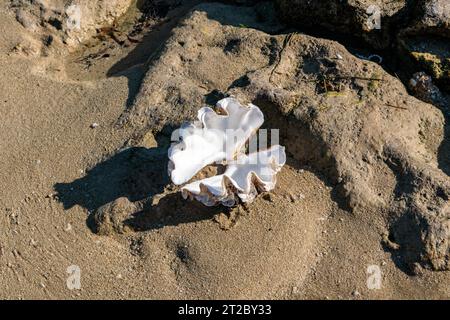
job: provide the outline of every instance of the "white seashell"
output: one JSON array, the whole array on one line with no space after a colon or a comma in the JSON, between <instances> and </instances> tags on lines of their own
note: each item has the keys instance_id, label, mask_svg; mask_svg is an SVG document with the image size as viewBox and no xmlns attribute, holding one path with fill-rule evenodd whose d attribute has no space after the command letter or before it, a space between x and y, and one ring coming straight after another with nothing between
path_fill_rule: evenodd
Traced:
<instances>
[{"instance_id":1,"label":"white seashell","mask_svg":"<svg viewBox=\"0 0 450 320\"><path fill-rule=\"evenodd\" d=\"M237 204L238 198L243 202L249 202L253 201L258 192L266 192L274 189L276 182L276 174L280 171L286 160L285 148L281 146L273 146L269 149L248 155L240 155L237 160L230 161L224 174L215 176L191 183L182 188L182 194L185 199L189 198L193 198L201 202L207 206L212 206L221 203L226 206L233 206Z\"/></svg>"},{"instance_id":2,"label":"white seashell","mask_svg":"<svg viewBox=\"0 0 450 320\"><path fill-rule=\"evenodd\" d=\"M169 150L169 173L173 183L178 185L186 183L197 173L206 166L215 162L227 164L227 168L223 174L190 183L181 188L183 197L197 200L208 206L220 204L227 206L233 206L241 202L252 202L259 192L266 192L274 189L276 182L276 174L280 171L286 160L285 148L277 144L266 150L245 154L245 144L264 122L264 116L258 107L254 105L242 106L235 98L227 98L218 102L217 107L219 114L207 107L200 109L198 113L199 121L184 125L172 135L172 141L180 141L173 144Z\"/></svg>"},{"instance_id":3,"label":"white seashell","mask_svg":"<svg viewBox=\"0 0 450 320\"><path fill-rule=\"evenodd\" d=\"M246 107L241 105L235 98L225 98L217 103L217 109L225 115L216 113L213 109L206 107L199 110L198 115L199 122L188 124L183 126L172 135L172 140L180 141L171 146L168 153L169 157L169 174L174 184L179 185L187 182L204 167L215 162L228 161L234 159L241 151L250 137L255 133L264 122L264 115L257 106L251 104Z\"/></svg>"}]
</instances>

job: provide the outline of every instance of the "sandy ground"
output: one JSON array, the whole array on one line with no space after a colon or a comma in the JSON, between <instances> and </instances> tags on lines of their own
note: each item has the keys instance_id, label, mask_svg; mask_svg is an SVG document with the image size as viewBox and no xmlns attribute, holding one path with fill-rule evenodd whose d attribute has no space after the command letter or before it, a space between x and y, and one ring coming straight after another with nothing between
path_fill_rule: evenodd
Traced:
<instances>
[{"instance_id":1,"label":"sandy ground","mask_svg":"<svg viewBox=\"0 0 450 320\"><path fill-rule=\"evenodd\" d=\"M144 66L139 58L124 69L111 75L110 68L127 55L127 51L119 52L107 61L88 70L73 62L76 54L66 60L41 57L31 59L12 50L23 35L23 28L6 9L3 0L0 10L0 101L1 108L0 135L0 299L156 299L201 298L372 299L450 299L450 273L425 271L421 276L409 276L397 267L391 254L383 250L380 240L384 222L364 217L375 213L351 214L338 208L334 201L331 188L312 172L291 160L281 173L278 186L272 195L260 198L249 208L240 207L227 216L221 207L210 211L193 204L187 204L174 195L177 218L156 228L132 232L124 236L97 236L87 225L88 208L76 204L69 208L60 199L56 190L57 185L71 183L89 174L89 170L114 155L126 142L133 133L132 128L120 128L115 125L139 82ZM67 286L68 266L78 266L81 272L81 288L72 290ZM369 289L367 267L377 265L381 271L381 289ZM165 32L149 39L148 55L164 41Z\"/></svg>"}]
</instances>

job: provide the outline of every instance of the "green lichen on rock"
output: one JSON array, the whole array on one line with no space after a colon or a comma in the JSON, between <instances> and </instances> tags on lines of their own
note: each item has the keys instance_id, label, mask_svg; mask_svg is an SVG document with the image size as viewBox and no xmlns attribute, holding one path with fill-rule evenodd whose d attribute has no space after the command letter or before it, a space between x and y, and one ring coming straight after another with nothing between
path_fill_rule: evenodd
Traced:
<instances>
[{"instance_id":1,"label":"green lichen on rock","mask_svg":"<svg viewBox=\"0 0 450 320\"><path fill-rule=\"evenodd\" d=\"M426 70L432 74L435 79L440 80L446 80L450 79L450 58L446 58L429 52L420 52L412 51L411 54L415 61L421 64Z\"/></svg>"},{"instance_id":2,"label":"green lichen on rock","mask_svg":"<svg viewBox=\"0 0 450 320\"><path fill-rule=\"evenodd\" d=\"M400 40L400 44L401 52L410 58L410 68L415 72L420 71L424 71L433 77L433 78L443 89L450 90L450 46L448 40L445 38L434 36L425 37L423 34L419 36L403 36Z\"/></svg>"}]
</instances>

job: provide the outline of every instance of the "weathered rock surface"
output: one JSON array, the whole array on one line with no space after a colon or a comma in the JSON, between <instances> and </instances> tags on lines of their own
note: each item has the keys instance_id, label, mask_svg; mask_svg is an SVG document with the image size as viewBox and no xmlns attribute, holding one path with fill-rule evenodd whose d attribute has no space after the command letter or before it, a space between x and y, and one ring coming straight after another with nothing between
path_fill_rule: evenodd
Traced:
<instances>
[{"instance_id":1,"label":"weathered rock surface","mask_svg":"<svg viewBox=\"0 0 450 320\"><path fill-rule=\"evenodd\" d=\"M94 220L96 231L99 235L111 235L115 233L119 233L119 234L127 232L129 228L126 224L127 219L129 219L133 213L135 213L137 210L136 206L125 197L121 197L101 207L95 212L94 216Z\"/></svg>"},{"instance_id":2,"label":"weathered rock surface","mask_svg":"<svg viewBox=\"0 0 450 320\"><path fill-rule=\"evenodd\" d=\"M450 35L450 3L446 0L395 1L385 0L352 0L348 1L330 0L320 1L300 0L288 1L236 0L232 3L246 6L255 5L256 21L252 26L270 33L278 32L282 27L274 27L275 19L272 15L274 4L278 10L280 18L289 25L305 27L309 30L324 29L333 37L332 33L339 33L363 39L373 48L382 50L398 45L400 68L410 74L424 70L436 80L437 85L446 90L450 91L450 45L448 39ZM30 33L13 49L27 56L46 55L57 52L63 54L65 50L74 51L82 44L93 46L90 42L94 39L105 39L110 38L121 45L127 43L130 33L135 31L132 26L141 31L143 25L147 23L147 19L157 19L165 16L167 12L183 3L195 4L202 1L189 0L181 1L174 0L152 1L120 0L108 1L102 0L90 1L48 0L44 1L12 0L10 5L18 20ZM230 18L230 23L244 27L248 26L244 21L237 22ZM239 6L239 10L247 10Z\"/></svg>"},{"instance_id":3,"label":"weathered rock surface","mask_svg":"<svg viewBox=\"0 0 450 320\"><path fill-rule=\"evenodd\" d=\"M433 82L432 77L428 75L424 72L416 72L412 77L409 82L409 88L414 96L418 98L423 101L433 104L441 108L446 114L450 116L450 102L448 99Z\"/></svg>"},{"instance_id":4,"label":"weathered rock surface","mask_svg":"<svg viewBox=\"0 0 450 320\"><path fill-rule=\"evenodd\" d=\"M48 46L54 42L56 45L64 43L69 50L73 50L81 43L96 35L99 29L110 26L127 11L133 2L133 0L97 0L93 1L75 0L43 0L39 1L23 0L13 0L10 4L16 15L16 19L28 30L39 35Z\"/></svg>"},{"instance_id":5,"label":"weathered rock surface","mask_svg":"<svg viewBox=\"0 0 450 320\"><path fill-rule=\"evenodd\" d=\"M376 49L388 49L392 46L399 46L398 58L401 69L406 72L412 72L424 71L433 76L439 86L450 91L450 41L450 3L446 0L392 1L388 0L368 1L345 1L331 0L321 1L299 0L292 1L276 0L282 20L291 25L309 28L322 27L330 34L336 32L364 39L370 46Z\"/></svg>"},{"instance_id":6,"label":"weathered rock surface","mask_svg":"<svg viewBox=\"0 0 450 320\"><path fill-rule=\"evenodd\" d=\"M416 10L414 19L410 28L411 31L414 30L418 32L422 31L428 34L444 35L450 38L450 3L445 0L419 0L416 4Z\"/></svg>"},{"instance_id":7,"label":"weathered rock surface","mask_svg":"<svg viewBox=\"0 0 450 320\"><path fill-rule=\"evenodd\" d=\"M237 20L245 21L248 27L256 26L258 22L253 11L241 11L239 18L233 7L215 4L206 4L200 6L178 27L159 54L154 57L133 108L121 118L122 125L131 125L144 132L150 128L158 131L194 118L199 107L205 103L213 104L219 98L229 94L254 103L262 108L270 127L280 129L282 142L293 157L314 167L319 174L325 174L340 196L342 206L357 213L370 210L387 220L386 227L397 244L406 268L413 270L417 261L436 270L448 270L450 253L449 203L450 191L448 172L441 160L441 144L445 141L444 116L440 110L409 95L401 82L387 73L377 64L356 58L338 43L295 33L275 36L236 25Z\"/></svg>"}]
</instances>

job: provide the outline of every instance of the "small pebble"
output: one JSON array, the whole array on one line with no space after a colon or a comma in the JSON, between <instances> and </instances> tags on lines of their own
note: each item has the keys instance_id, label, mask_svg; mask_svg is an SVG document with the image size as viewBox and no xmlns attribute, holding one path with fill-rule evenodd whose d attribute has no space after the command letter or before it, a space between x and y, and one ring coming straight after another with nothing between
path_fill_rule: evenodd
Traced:
<instances>
[{"instance_id":1,"label":"small pebble","mask_svg":"<svg viewBox=\"0 0 450 320\"><path fill-rule=\"evenodd\" d=\"M267 193L263 195L263 199L267 201L273 203L271 202L275 202L274 201L273 197L271 193Z\"/></svg>"}]
</instances>

